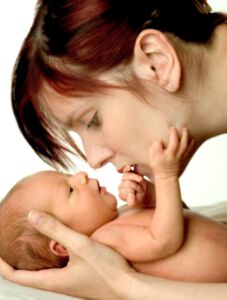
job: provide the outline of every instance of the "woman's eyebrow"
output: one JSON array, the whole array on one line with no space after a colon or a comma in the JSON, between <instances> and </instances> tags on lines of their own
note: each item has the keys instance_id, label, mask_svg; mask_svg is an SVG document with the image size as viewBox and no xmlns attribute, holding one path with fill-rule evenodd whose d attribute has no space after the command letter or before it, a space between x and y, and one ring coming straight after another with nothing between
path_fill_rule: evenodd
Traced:
<instances>
[{"instance_id":1,"label":"woman's eyebrow","mask_svg":"<svg viewBox=\"0 0 227 300\"><path fill-rule=\"evenodd\" d=\"M91 110L91 105L85 105L82 104L76 108L72 110L68 113L69 114L65 113L63 118L61 120L62 124L68 128L68 129L72 128L76 121L80 120L80 118L90 110Z\"/></svg>"}]
</instances>

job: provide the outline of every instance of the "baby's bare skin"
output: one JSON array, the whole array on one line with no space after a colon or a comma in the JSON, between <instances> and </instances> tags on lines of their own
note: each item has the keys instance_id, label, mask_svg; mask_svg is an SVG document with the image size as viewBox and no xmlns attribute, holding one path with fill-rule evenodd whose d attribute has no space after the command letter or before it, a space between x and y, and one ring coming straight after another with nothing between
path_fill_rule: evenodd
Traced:
<instances>
[{"instance_id":1,"label":"baby's bare skin","mask_svg":"<svg viewBox=\"0 0 227 300\"><path fill-rule=\"evenodd\" d=\"M149 150L149 159L151 170L151 174L154 179L156 200L155 208L131 208L128 206L123 207L119 212L119 216L111 222L103 226L94 232L92 236L96 240L109 246L117 250L128 260L137 271L148 274L175 280L202 282L227 282L227 227L212 220L187 210L183 210L179 182L179 173L181 161L187 154L188 149L193 142L186 127L183 129L180 136L175 128L170 128L170 135L168 144L165 147L160 140L153 143ZM138 192L145 197L148 190L143 178L139 178L138 174L133 174L127 171L123 176L119 191L123 198L133 203Z\"/></svg>"},{"instance_id":2,"label":"baby's bare skin","mask_svg":"<svg viewBox=\"0 0 227 300\"><path fill-rule=\"evenodd\" d=\"M175 280L202 282L227 282L227 230L226 226L215 221L188 210L184 210L184 215L185 235L183 243L179 249L173 254L165 258L154 261L140 261L141 257L145 257L146 253L153 250L146 247L144 250L143 246L149 245L147 234L154 211L154 209L140 209L130 208L125 206L120 210L118 218L98 229L93 235L96 240L116 249L128 259L137 271L148 274ZM130 258L134 258L132 261Z\"/></svg>"}]
</instances>

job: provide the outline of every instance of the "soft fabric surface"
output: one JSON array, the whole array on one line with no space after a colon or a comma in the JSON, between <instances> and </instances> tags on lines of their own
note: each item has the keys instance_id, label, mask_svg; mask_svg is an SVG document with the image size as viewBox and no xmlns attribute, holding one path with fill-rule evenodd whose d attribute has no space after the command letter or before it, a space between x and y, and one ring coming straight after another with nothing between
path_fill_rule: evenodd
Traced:
<instances>
[{"instance_id":1,"label":"soft fabric surface","mask_svg":"<svg viewBox=\"0 0 227 300\"><path fill-rule=\"evenodd\" d=\"M72 300L79 299L81 298L76 298L63 295L45 291L31 288L18 285L2 279L1 277L0 279L0 300Z\"/></svg>"},{"instance_id":2,"label":"soft fabric surface","mask_svg":"<svg viewBox=\"0 0 227 300\"><path fill-rule=\"evenodd\" d=\"M203 206L191 208L194 211L202 214L211 218L215 219L215 220L227 225L227 201L222 201L224 202L219 202L219 203L207 206Z\"/></svg>"},{"instance_id":3,"label":"soft fabric surface","mask_svg":"<svg viewBox=\"0 0 227 300\"><path fill-rule=\"evenodd\" d=\"M11 283L0 278L0 300L74 300L80 298L75 298L58 294L35 289L22 286ZM227 225L227 202L221 202L214 205L209 206L197 207L191 209L205 215L209 217L213 218Z\"/></svg>"}]
</instances>

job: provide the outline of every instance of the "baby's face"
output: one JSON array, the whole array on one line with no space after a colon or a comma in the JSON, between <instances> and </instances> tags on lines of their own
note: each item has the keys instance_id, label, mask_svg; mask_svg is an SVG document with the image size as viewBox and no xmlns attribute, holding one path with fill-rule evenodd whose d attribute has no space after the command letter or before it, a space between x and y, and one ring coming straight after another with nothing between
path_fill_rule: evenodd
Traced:
<instances>
[{"instance_id":1,"label":"baby's face","mask_svg":"<svg viewBox=\"0 0 227 300\"><path fill-rule=\"evenodd\" d=\"M24 187L20 191L24 202L26 198L26 209L28 210L33 209L42 210L51 214L66 225L75 230L88 235L94 232L96 229L117 217L117 202L115 197L111 194L107 192L105 188L100 188L98 180L88 178L87 174L83 172L78 173L75 175L67 175L52 171L44 171L25 178L22 182Z\"/></svg>"}]
</instances>

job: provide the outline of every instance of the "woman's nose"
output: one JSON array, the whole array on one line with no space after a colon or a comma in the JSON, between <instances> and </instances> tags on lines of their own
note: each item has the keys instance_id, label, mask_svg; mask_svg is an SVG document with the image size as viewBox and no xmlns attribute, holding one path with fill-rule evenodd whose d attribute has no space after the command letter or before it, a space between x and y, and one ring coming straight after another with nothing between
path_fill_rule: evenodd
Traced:
<instances>
[{"instance_id":1,"label":"woman's nose","mask_svg":"<svg viewBox=\"0 0 227 300\"><path fill-rule=\"evenodd\" d=\"M114 154L112 150L110 148L103 146L99 146L93 145L86 149L85 148L87 159L87 161L90 166L95 169L99 168L110 162Z\"/></svg>"},{"instance_id":2,"label":"woman's nose","mask_svg":"<svg viewBox=\"0 0 227 300\"><path fill-rule=\"evenodd\" d=\"M88 164L93 168L96 169L101 167L107 163L110 162L114 155L114 151L107 145L106 145L104 140L102 134L94 132L88 134L87 130L86 132L82 132L80 133L80 137L82 142L85 154L86 155Z\"/></svg>"}]
</instances>

